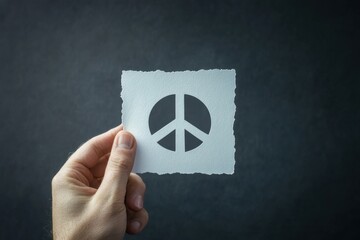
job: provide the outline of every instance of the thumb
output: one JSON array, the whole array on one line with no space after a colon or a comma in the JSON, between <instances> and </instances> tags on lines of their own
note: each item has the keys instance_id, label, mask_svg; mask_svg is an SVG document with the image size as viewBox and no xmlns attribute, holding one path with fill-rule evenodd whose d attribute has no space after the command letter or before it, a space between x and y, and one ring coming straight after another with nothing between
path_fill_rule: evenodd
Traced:
<instances>
[{"instance_id":1,"label":"thumb","mask_svg":"<svg viewBox=\"0 0 360 240\"><path fill-rule=\"evenodd\" d=\"M110 155L102 182L96 194L97 195L104 199L112 199L112 201L119 201L123 202L125 198L126 192L126 188L129 176L133 167L136 149L136 143L135 139L132 134L126 131L120 131L115 137Z\"/></svg>"}]
</instances>

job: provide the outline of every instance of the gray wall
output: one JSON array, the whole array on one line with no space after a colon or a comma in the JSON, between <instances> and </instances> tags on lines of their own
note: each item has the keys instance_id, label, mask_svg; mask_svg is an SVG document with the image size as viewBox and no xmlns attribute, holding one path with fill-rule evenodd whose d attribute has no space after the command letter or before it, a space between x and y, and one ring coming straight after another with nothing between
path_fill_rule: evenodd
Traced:
<instances>
[{"instance_id":1,"label":"gray wall","mask_svg":"<svg viewBox=\"0 0 360 240\"><path fill-rule=\"evenodd\" d=\"M360 233L355 221L359 220L359 169L360 165L359 132L359 6L341 1L198 1L113 1L38 1L0 0L0 134L1 157L0 162L0 239L51 239L51 206L50 183L52 177L74 149L87 139L118 124L121 120L120 78L122 70L191 70L221 68L235 68L237 75L235 135L236 134L236 167L234 176L178 175L158 176L154 174L142 174L147 186L146 205L151 217L148 227L142 234L127 239L354 239Z\"/></svg>"}]
</instances>

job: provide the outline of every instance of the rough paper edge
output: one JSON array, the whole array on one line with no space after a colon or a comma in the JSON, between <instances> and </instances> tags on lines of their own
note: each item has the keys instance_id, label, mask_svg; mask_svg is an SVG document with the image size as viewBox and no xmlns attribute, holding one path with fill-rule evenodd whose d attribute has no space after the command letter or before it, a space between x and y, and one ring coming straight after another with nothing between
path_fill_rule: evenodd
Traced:
<instances>
[{"instance_id":1,"label":"rough paper edge","mask_svg":"<svg viewBox=\"0 0 360 240\"><path fill-rule=\"evenodd\" d=\"M122 81L124 72L151 73L177 73L179 72L184 73L192 72L215 71L233 71L234 73L234 82L235 86L233 96L234 96L233 100L233 104L235 111L234 110L232 132L234 140L233 153L234 156L233 171L228 173L215 173L193 172L184 172L186 173L180 172L160 173L147 171L143 172L135 172L138 174L153 174L161 176L168 175L178 174L185 175L199 174L206 175L224 175L228 176L233 175L235 174L236 160L236 140L234 128L235 128L235 119L237 108L235 100L236 98L236 91L237 87L236 80L236 70L234 69L208 69L190 70L186 70L180 71L182 70L172 71L166 71L157 69L157 70L148 71L136 70L122 70L121 73L121 78L120 82L121 86L121 90L120 97L122 102L121 109L121 122L123 122L123 110L124 102L122 97L123 95L123 88ZM126 130L126 126L124 126L124 130Z\"/></svg>"}]
</instances>

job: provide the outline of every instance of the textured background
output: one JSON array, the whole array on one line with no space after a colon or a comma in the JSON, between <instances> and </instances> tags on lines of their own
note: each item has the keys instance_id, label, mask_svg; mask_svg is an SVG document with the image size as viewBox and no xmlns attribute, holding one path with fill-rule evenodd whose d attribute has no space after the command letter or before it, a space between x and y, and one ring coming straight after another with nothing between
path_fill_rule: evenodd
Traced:
<instances>
[{"instance_id":1,"label":"textured background","mask_svg":"<svg viewBox=\"0 0 360 240\"><path fill-rule=\"evenodd\" d=\"M0 149L0 239L51 239L51 206L50 183L52 177L74 149L87 139L118 124L121 116L120 80L121 70L191 70L221 68L235 68L237 75L235 135L236 133L236 173L232 176L181 175L159 176L150 173L141 175L147 184L146 206L152 216L144 233L127 239L355 239L360 233L358 226L360 197L359 184L360 155L359 150L359 76L359 34L360 8L356 4L344 1L179 1L38 1L0 0Z\"/></svg>"}]
</instances>

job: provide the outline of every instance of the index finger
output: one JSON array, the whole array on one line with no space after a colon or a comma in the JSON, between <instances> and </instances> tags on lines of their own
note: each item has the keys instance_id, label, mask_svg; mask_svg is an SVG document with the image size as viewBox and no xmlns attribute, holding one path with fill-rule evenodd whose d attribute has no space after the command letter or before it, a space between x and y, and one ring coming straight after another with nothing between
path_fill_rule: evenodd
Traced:
<instances>
[{"instance_id":1,"label":"index finger","mask_svg":"<svg viewBox=\"0 0 360 240\"><path fill-rule=\"evenodd\" d=\"M86 142L75 151L70 157L65 164L68 165L68 164L77 163L81 164L88 168L92 168L92 167L96 166L100 159L102 157L110 152L111 150L114 139L117 133L123 129L123 125L122 124L106 132L92 138Z\"/></svg>"}]
</instances>

